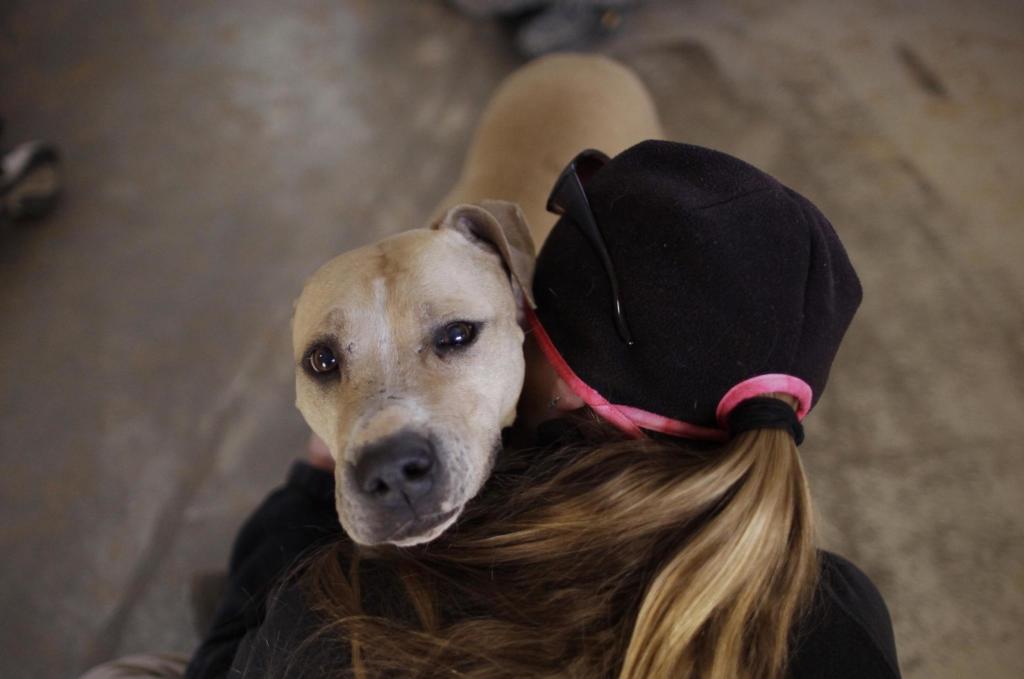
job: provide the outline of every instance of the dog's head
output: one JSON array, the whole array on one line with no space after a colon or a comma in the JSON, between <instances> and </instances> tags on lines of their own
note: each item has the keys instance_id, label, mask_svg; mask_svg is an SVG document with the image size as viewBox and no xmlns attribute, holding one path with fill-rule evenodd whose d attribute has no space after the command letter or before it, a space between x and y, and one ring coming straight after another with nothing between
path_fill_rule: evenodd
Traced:
<instances>
[{"instance_id":1,"label":"dog's head","mask_svg":"<svg viewBox=\"0 0 1024 679\"><path fill-rule=\"evenodd\" d=\"M529 303L534 254L527 226L517 206L496 201L455 207L430 228L413 230L340 256L321 267L308 281L296 305L293 327L297 406L314 432L326 442L335 460L336 502L341 524L353 540L362 544L410 545L430 541L451 525L488 477L500 444L501 429L512 423L524 376L522 305Z\"/></svg>"}]
</instances>

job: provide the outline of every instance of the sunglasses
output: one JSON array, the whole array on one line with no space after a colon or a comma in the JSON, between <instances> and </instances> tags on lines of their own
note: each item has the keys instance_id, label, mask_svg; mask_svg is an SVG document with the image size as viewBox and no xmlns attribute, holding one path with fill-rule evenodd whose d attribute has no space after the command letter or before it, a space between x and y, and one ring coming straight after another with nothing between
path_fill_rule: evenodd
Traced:
<instances>
[{"instance_id":1,"label":"sunglasses","mask_svg":"<svg viewBox=\"0 0 1024 679\"><path fill-rule=\"evenodd\" d=\"M546 209L550 212L570 219L579 227L598 254L610 283L613 300L613 316L618 333L628 347L634 344L622 307L617 279L605 242L599 229L584 188L589 179L609 161L608 156L598 150L588 149L577 155L561 173L552 190L547 202Z\"/></svg>"}]
</instances>

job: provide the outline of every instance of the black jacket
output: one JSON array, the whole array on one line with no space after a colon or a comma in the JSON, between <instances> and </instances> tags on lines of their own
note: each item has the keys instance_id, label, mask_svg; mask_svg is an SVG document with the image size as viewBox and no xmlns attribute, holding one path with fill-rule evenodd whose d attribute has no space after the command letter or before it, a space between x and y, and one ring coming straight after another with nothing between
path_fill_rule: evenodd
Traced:
<instances>
[{"instance_id":1,"label":"black jacket","mask_svg":"<svg viewBox=\"0 0 1024 679\"><path fill-rule=\"evenodd\" d=\"M299 462L292 467L285 485L271 494L242 527L231 555L227 588L210 630L193 657L186 674L187 679L280 676L283 672L290 677L323 676L323 670L347 663L347 646L334 648L322 643L302 650L301 662L290 664L290 655L315 628L316 621L297 587L283 587L267 609L268 594L300 556L327 541L343 538L334 506L334 475ZM792 679L892 679L900 677L890 616L882 597L868 577L847 560L828 552L821 552L822 572L811 613L800 623L789 667ZM393 592L400 584L389 582L387 573L363 573L364 592L376 587Z\"/></svg>"}]
</instances>

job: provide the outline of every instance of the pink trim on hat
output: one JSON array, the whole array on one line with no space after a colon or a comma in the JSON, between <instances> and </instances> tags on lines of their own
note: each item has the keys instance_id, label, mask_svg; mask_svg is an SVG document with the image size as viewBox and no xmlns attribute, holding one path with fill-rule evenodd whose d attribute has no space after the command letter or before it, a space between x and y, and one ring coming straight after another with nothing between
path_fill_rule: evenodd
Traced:
<instances>
[{"instance_id":1,"label":"pink trim on hat","mask_svg":"<svg viewBox=\"0 0 1024 679\"><path fill-rule=\"evenodd\" d=\"M634 438L643 438L644 434L637 425L625 414L577 376L558 351L530 305L525 305L526 316L538 344L558 375L567 385L576 394L601 417Z\"/></svg>"},{"instance_id":2,"label":"pink trim on hat","mask_svg":"<svg viewBox=\"0 0 1024 679\"><path fill-rule=\"evenodd\" d=\"M527 305L525 309L528 321L539 346L559 376L567 386L601 417L633 438L641 438L645 436L643 429L685 438L716 441L724 441L728 439L727 431L692 424L629 406L611 404L598 392L583 381L571 368L557 349L537 317L533 309Z\"/></svg>"},{"instance_id":3,"label":"pink trim on hat","mask_svg":"<svg viewBox=\"0 0 1024 679\"><path fill-rule=\"evenodd\" d=\"M812 388L802 379L787 374L764 374L746 380L731 388L720 401L716 410L716 419L720 426L726 427L729 413L738 405L745 400L769 393L783 393L791 396L798 400L797 416L801 422L811 408L813 392Z\"/></svg>"}]
</instances>

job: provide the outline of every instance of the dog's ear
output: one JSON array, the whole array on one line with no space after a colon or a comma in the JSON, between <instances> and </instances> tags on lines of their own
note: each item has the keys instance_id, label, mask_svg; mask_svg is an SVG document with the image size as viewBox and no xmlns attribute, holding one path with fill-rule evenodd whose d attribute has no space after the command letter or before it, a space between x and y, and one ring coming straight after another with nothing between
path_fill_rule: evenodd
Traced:
<instances>
[{"instance_id":1,"label":"dog's ear","mask_svg":"<svg viewBox=\"0 0 1024 679\"><path fill-rule=\"evenodd\" d=\"M514 284L531 308L536 307L532 294L532 279L536 256L529 228L524 215L518 205L506 201L487 200L477 204L462 204L449 209L439 221L431 226L435 229L453 228L471 240L496 251L504 262Z\"/></svg>"}]
</instances>

